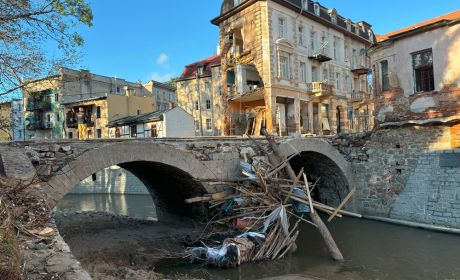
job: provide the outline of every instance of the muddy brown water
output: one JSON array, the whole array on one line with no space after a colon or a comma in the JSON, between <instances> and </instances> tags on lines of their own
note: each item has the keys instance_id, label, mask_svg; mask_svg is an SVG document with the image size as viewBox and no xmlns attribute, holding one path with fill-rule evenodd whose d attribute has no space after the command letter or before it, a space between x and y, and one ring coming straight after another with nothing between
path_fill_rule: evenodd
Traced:
<instances>
[{"instance_id":1,"label":"muddy brown water","mask_svg":"<svg viewBox=\"0 0 460 280\"><path fill-rule=\"evenodd\" d=\"M297 242L298 250L282 260L249 264L233 269L215 269L178 262L167 261L156 265L155 270L165 275L187 275L192 277L210 279L354 279L460 279L460 236L395 225L362 219L344 218L335 220L328 225L342 252L346 259L344 263L336 263L330 259L319 235L314 228L308 225L302 226L301 233ZM144 219L155 215L150 197L123 195L69 195L58 205L57 210L63 212L88 211L109 211L119 214L130 215L136 218ZM115 237L112 246L115 250L119 241ZM73 246L86 246L82 244L73 242ZM132 234L133 240L138 235ZM154 222L150 227L155 227Z\"/></svg>"}]
</instances>

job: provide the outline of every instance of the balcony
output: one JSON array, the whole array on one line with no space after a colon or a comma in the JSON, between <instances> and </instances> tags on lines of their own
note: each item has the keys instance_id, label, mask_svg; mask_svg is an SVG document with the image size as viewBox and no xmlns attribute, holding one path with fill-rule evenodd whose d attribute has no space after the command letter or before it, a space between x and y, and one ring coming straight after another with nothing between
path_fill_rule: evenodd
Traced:
<instances>
[{"instance_id":1,"label":"balcony","mask_svg":"<svg viewBox=\"0 0 460 280\"><path fill-rule=\"evenodd\" d=\"M32 112L33 111L39 110L43 111L47 111L51 110L51 101L49 100L28 100L26 107L26 111Z\"/></svg>"},{"instance_id":2,"label":"balcony","mask_svg":"<svg viewBox=\"0 0 460 280\"><path fill-rule=\"evenodd\" d=\"M351 93L351 101L354 103L364 103L370 100L370 94L366 92L362 91L359 91L355 92L355 91Z\"/></svg>"},{"instance_id":3,"label":"balcony","mask_svg":"<svg viewBox=\"0 0 460 280\"><path fill-rule=\"evenodd\" d=\"M333 93L333 86L329 84L322 82L315 82L307 84L307 90L308 94L310 94L315 97L327 97L332 95Z\"/></svg>"},{"instance_id":4,"label":"balcony","mask_svg":"<svg viewBox=\"0 0 460 280\"><path fill-rule=\"evenodd\" d=\"M29 130L43 130L50 129L54 128L54 123L52 122L31 122L25 126Z\"/></svg>"},{"instance_id":5,"label":"balcony","mask_svg":"<svg viewBox=\"0 0 460 280\"><path fill-rule=\"evenodd\" d=\"M264 98L265 90L263 87L251 86L253 87L248 87L248 90L241 93L237 91L235 86L228 86L228 100L230 101L249 102L259 100L263 100Z\"/></svg>"},{"instance_id":6,"label":"balcony","mask_svg":"<svg viewBox=\"0 0 460 280\"><path fill-rule=\"evenodd\" d=\"M351 72L357 75L366 75L370 72L370 68L364 65L360 64L356 64L352 63L351 68Z\"/></svg>"},{"instance_id":7,"label":"balcony","mask_svg":"<svg viewBox=\"0 0 460 280\"><path fill-rule=\"evenodd\" d=\"M308 58L312 60L315 60L321 63L324 62L326 62L332 60L332 59L329 55L328 49L324 47L319 49L310 51Z\"/></svg>"}]
</instances>

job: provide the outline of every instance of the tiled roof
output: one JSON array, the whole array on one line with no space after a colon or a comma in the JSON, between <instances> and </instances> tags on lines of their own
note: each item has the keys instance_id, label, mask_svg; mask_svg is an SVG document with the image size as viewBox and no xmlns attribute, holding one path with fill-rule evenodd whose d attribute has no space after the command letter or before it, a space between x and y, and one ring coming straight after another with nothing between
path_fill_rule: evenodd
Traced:
<instances>
[{"instance_id":1,"label":"tiled roof","mask_svg":"<svg viewBox=\"0 0 460 280\"><path fill-rule=\"evenodd\" d=\"M460 19L460 10L459 10L439 16L422 22L407 27L382 35L378 35L376 36L377 40L377 42L379 42L387 40L402 34L405 33L413 31L417 31L424 27L437 23L445 21L448 22Z\"/></svg>"},{"instance_id":2,"label":"tiled roof","mask_svg":"<svg viewBox=\"0 0 460 280\"><path fill-rule=\"evenodd\" d=\"M156 120L161 119L163 114L173 109L165 109L167 110L157 111L140 115L131 116L125 117L109 122L107 126L109 127L113 127L126 125L131 124L138 124Z\"/></svg>"},{"instance_id":3,"label":"tiled roof","mask_svg":"<svg viewBox=\"0 0 460 280\"><path fill-rule=\"evenodd\" d=\"M185 67L178 81L187 80L195 78L199 67L204 67L203 72L203 74L199 76L202 77L206 77L211 76L212 72L211 73L211 69L213 66L217 66L221 64L221 57L220 55L216 55L205 59L191 64L186 66Z\"/></svg>"}]
</instances>

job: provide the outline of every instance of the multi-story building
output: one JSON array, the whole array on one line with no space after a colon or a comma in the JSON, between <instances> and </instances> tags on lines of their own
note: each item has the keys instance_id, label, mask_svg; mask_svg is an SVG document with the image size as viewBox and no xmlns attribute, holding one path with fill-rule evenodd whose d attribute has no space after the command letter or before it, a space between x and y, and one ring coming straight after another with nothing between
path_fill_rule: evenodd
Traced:
<instances>
[{"instance_id":1,"label":"multi-story building","mask_svg":"<svg viewBox=\"0 0 460 280\"><path fill-rule=\"evenodd\" d=\"M431 121L440 122L449 122L460 119L460 11L459 10L377 37L378 42L368 52L371 59L374 80L376 121L380 125L403 123L422 123ZM457 132L458 140L460 144L460 132Z\"/></svg>"},{"instance_id":2,"label":"multi-story building","mask_svg":"<svg viewBox=\"0 0 460 280\"><path fill-rule=\"evenodd\" d=\"M224 125L226 102L223 98L221 82L222 82L221 59L220 55L216 55L186 66L185 67L180 78L176 80L178 105L192 115L195 122L196 136L218 136L223 134Z\"/></svg>"},{"instance_id":3,"label":"multi-story building","mask_svg":"<svg viewBox=\"0 0 460 280\"><path fill-rule=\"evenodd\" d=\"M12 103L11 101L8 101L0 103L0 141L10 141L12 138Z\"/></svg>"},{"instance_id":4,"label":"multi-story building","mask_svg":"<svg viewBox=\"0 0 460 280\"><path fill-rule=\"evenodd\" d=\"M156 111L160 111L167 110L170 103L177 104L176 92L176 88L170 85L151 80L143 85L148 91L152 93L155 99L156 107L153 109Z\"/></svg>"},{"instance_id":5,"label":"multi-story building","mask_svg":"<svg viewBox=\"0 0 460 280\"><path fill-rule=\"evenodd\" d=\"M226 123L226 133L235 134L247 133L259 135L261 126L283 135L297 133L312 133L319 134L368 130L372 125L370 115L372 111L371 92L368 82L369 62L365 51L373 42L374 36L370 25L364 21L356 23L339 15L335 9L328 9L316 2L309 0L223 0L221 15L211 21L220 28L220 51L222 55L222 72L223 94L228 101L228 119Z\"/></svg>"},{"instance_id":6,"label":"multi-story building","mask_svg":"<svg viewBox=\"0 0 460 280\"><path fill-rule=\"evenodd\" d=\"M106 136L105 130L102 126L112 119L128 116L125 114L133 114L149 112L156 108L155 99L150 91L139 82L135 83L129 82L119 78L93 74L86 70L75 70L62 67L57 75L31 81L24 81L23 93L25 117L25 139L54 139L70 137L76 137L75 124L71 123L72 114L82 113L89 125L85 128L86 134L81 131L79 138ZM112 111L107 116L108 120L95 122L100 125L94 127L88 119L92 114L106 114L98 111L103 108ZM87 135L90 129L92 135Z\"/></svg>"},{"instance_id":7,"label":"multi-story building","mask_svg":"<svg viewBox=\"0 0 460 280\"><path fill-rule=\"evenodd\" d=\"M22 99L14 99L11 101L12 121L12 140L15 141L23 141L24 139L24 118L23 103Z\"/></svg>"}]
</instances>

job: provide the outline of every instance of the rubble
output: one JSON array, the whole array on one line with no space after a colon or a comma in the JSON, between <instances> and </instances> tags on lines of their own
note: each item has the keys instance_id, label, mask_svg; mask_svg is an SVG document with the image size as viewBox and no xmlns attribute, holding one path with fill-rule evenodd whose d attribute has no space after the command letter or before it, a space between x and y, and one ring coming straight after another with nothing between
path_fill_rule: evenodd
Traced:
<instances>
[{"instance_id":1,"label":"rubble","mask_svg":"<svg viewBox=\"0 0 460 280\"><path fill-rule=\"evenodd\" d=\"M209 222L209 231L207 236L194 243L201 245L188 248L188 258L193 262L203 262L211 266L224 267L233 267L249 262L280 259L295 248L295 243L299 233L298 227L299 223L304 222L316 227L325 240L326 245L334 260L341 261L343 257L328 230L317 213L318 210L330 215L328 220L345 215L356 217L362 216L342 209L351 197L356 189L352 190L337 208L331 207L313 200L311 194L317 186L307 180L306 170L301 170L296 175L290 165L289 160L300 153L296 152L288 158L281 157L272 135L265 134L273 151L271 157L266 151L266 156L270 161L265 160L260 157L255 158L251 151L241 151L241 157L245 159L241 163L242 172L248 178L236 180L232 182L215 180L209 184L222 185L228 185L228 189L222 192L187 199L186 203L208 203L209 208L214 212L214 216ZM226 227L228 232L216 235L212 225L218 225Z\"/></svg>"}]
</instances>

